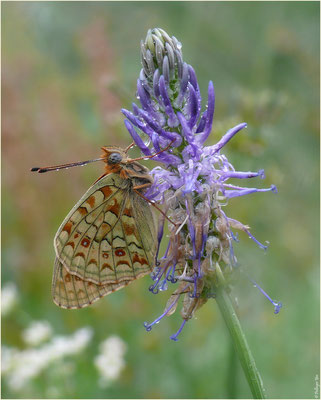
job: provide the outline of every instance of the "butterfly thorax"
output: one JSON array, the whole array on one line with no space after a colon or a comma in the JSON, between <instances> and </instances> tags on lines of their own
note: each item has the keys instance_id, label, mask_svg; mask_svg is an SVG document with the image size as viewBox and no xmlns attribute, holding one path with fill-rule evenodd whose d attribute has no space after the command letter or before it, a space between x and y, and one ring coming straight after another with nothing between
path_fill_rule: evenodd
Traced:
<instances>
[{"instance_id":1,"label":"butterfly thorax","mask_svg":"<svg viewBox=\"0 0 321 400\"><path fill-rule=\"evenodd\" d=\"M105 159L105 174L115 173L119 174L120 177L124 179L128 179L134 187L143 185L146 187L153 183L153 179L149 172L147 168L138 162L128 158L126 152L118 147L114 147L111 146L107 147L101 147L104 152L103 156Z\"/></svg>"}]
</instances>

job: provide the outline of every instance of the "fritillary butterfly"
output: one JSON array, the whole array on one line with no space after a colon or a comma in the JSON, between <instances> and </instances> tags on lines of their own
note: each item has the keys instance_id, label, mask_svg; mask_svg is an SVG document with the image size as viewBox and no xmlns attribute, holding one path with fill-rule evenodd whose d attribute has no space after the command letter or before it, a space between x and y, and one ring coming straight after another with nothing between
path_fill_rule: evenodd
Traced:
<instances>
[{"instance_id":1,"label":"fritillary butterfly","mask_svg":"<svg viewBox=\"0 0 321 400\"><path fill-rule=\"evenodd\" d=\"M144 190L152 184L153 180L147 168L136 161L143 158L133 159L127 158L127 151L132 145L124 150L117 147L103 147L104 154L101 158L79 163L66 164L54 167L32 168L31 171L45 172L88 163L94 161L102 160L106 163L105 172L89 189L69 213L57 231L54 241L56 257L52 285L52 293L54 302L60 307L69 309L86 307L100 298L124 287L138 278L150 273L154 265L157 245L155 220L149 202L143 195Z\"/></svg>"}]
</instances>

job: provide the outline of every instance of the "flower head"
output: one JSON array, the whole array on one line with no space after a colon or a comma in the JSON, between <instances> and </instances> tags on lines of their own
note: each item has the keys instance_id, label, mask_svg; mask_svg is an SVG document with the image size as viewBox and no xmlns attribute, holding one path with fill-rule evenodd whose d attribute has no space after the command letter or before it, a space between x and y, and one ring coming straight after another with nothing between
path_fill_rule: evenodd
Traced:
<instances>
[{"instance_id":1,"label":"flower head","mask_svg":"<svg viewBox=\"0 0 321 400\"><path fill-rule=\"evenodd\" d=\"M202 112L202 98L194 69L183 60L181 43L161 29L157 28L148 31L145 41L141 42L142 69L137 84L137 94L141 107L134 104L132 111L122 110L126 118L125 125L136 144L146 157L159 152L153 159L163 164L150 171L155 183L143 194L152 201L162 204L164 211L172 222L169 226L170 237L167 249L163 257L158 260L152 275L154 284L149 287L152 294L168 289L168 283L178 283L178 287L171 296L162 315L153 322L144 326L148 330L163 317L174 312L182 295L183 303L181 311L183 322L177 333L171 337L174 341L188 320L193 316L195 311L211 297L216 297L214 288L217 283L217 269L221 269L226 280L237 263L232 244L237 238L232 229L242 230L264 250L267 246L259 242L250 232L248 227L240 222L226 216L222 208L230 198L244 196L252 193L268 191L276 192L276 186L263 189L244 187L229 183L229 179L237 179L264 178L264 170L246 172L236 171L221 150L237 133L246 127L247 123L241 123L229 130L214 146L204 146L212 130L215 102L215 95L213 83L209 81L206 107ZM163 235L164 216L160 216L159 223L158 246ZM280 305L268 297L275 306L275 310L279 311ZM160 151L171 144L170 148L165 151Z\"/></svg>"},{"instance_id":2,"label":"flower head","mask_svg":"<svg viewBox=\"0 0 321 400\"><path fill-rule=\"evenodd\" d=\"M24 390L30 381L41 374L48 367L55 363L64 362L65 358L81 353L88 345L92 337L93 333L92 328L85 327L78 330L73 334L69 336L54 336L50 342L46 343L39 347L20 350L10 347L2 347L3 361L1 366L3 375L7 378L7 382L10 389L17 391ZM62 363L59 369L62 370Z\"/></svg>"},{"instance_id":3,"label":"flower head","mask_svg":"<svg viewBox=\"0 0 321 400\"><path fill-rule=\"evenodd\" d=\"M49 322L47 321L33 321L22 333L23 341L24 339L25 343L31 346L36 346L41 343L45 341L51 336L52 332L52 328Z\"/></svg>"}]
</instances>

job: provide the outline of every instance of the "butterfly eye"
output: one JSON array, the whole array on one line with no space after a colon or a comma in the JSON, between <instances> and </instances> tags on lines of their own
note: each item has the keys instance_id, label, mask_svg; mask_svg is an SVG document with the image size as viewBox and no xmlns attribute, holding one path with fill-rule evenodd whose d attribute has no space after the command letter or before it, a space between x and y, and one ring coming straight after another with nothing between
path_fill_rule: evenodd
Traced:
<instances>
[{"instance_id":1,"label":"butterfly eye","mask_svg":"<svg viewBox=\"0 0 321 400\"><path fill-rule=\"evenodd\" d=\"M111 153L108 158L108 163L111 164L116 164L121 162L122 161L122 157L120 153L118 153L114 152L116 153Z\"/></svg>"}]
</instances>

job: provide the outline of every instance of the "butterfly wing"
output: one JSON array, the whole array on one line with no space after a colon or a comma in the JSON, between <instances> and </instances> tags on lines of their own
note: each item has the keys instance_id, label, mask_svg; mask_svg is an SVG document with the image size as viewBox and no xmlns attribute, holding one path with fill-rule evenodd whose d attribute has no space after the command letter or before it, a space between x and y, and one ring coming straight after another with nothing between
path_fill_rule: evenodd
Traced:
<instances>
[{"instance_id":1,"label":"butterfly wing","mask_svg":"<svg viewBox=\"0 0 321 400\"><path fill-rule=\"evenodd\" d=\"M84 280L75 275L70 274L57 257L54 266L54 271L52 285L52 294L54 303L60 307L68 309L79 309L90 305L104 296L120 289L129 284L131 281L124 281L117 283L102 285L98 285L92 282Z\"/></svg>"},{"instance_id":2,"label":"butterfly wing","mask_svg":"<svg viewBox=\"0 0 321 400\"><path fill-rule=\"evenodd\" d=\"M156 250L156 231L154 218L148 203L142 199L132 189L131 180L122 179L117 173L104 176L89 189L67 216L58 230L54 242L57 259L69 273L89 282L99 285L117 284L121 282L129 282L150 272L153 267Z\"/></svg>"}]
</instances>

